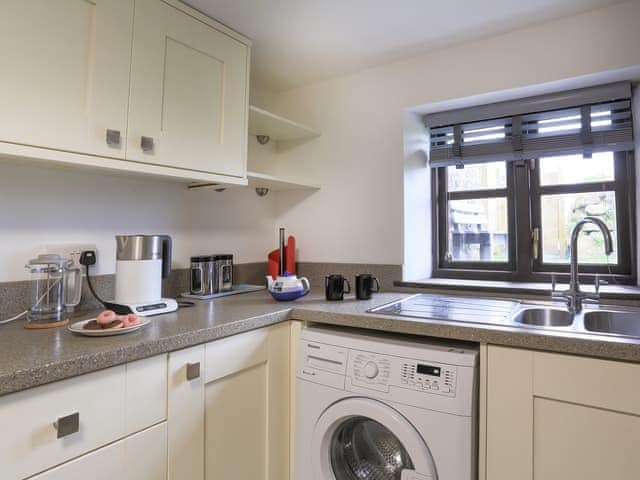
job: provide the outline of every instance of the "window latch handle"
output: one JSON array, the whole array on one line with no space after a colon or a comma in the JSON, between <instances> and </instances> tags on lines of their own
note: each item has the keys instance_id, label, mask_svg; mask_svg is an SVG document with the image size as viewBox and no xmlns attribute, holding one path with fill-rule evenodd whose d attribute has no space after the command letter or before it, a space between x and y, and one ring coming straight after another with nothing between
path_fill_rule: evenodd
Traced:
<instances>
[{"instance_id":1,"label":"window latch handle","mask_svg":"<svg viewBox=\"0 0 640 480\"><path fill-rule=\"evenodd\" d=\"M540 231L539 227L534 227L531 232L532 246L532 256L534 260L538 260L539 258L539 251L540 235Z\"/></svg>"}]
</instances>

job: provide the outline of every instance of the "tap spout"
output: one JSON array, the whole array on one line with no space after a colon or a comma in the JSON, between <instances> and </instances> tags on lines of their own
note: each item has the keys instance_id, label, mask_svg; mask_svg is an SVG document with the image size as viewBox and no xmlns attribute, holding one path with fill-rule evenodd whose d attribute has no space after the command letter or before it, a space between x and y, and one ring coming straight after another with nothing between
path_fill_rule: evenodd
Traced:
<instances>
[{"instance_id":1,"label":"tap spout","mask_svg":"<svg viewBox=\"0 0 640 480\"><path fill-rule=\"evenodd\" d=\"M604 221L599 218L591 216L587 216L580 220L575 226L571 234L570 252L571 262L571 284L573 288L577 288L578 284L578 238L580 233L585 225L590 223L598 227L601 231L603 236L605 252L609 256L613 251L613 242L611 233Z\"/></svg>"}]
</instances>

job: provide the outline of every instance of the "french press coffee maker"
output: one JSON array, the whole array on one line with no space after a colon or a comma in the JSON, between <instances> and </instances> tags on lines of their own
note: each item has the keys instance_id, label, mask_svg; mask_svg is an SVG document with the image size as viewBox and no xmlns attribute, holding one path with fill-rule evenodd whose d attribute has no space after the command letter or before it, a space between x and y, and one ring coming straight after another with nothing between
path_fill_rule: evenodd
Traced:
<instances>
[{"instance_id":1,"label":"french press coffee maker","mask_svg":"<svg viewBox=\"0 0 640 480\"><path fill-rule=\"evenodd\" d=\"M80 303L82 291L82 273L80 267L73 267L71 261L55 254L45 254L29 261L25 268L29 269L32 277L30 296L31 307L28 312L28 322L36 328L38 324L44 326L48 324L54 326L66 320L64 316L66 311L75 307Z\"/></svg>"}]
</instances>

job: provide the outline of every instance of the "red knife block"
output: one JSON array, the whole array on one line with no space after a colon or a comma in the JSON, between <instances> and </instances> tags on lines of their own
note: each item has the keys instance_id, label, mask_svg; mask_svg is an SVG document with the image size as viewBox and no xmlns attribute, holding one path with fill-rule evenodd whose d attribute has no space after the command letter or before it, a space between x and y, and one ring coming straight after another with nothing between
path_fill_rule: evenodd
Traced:
<instances>
[{"instance_id":1,"label":"red knife block","mask_svg":"<svg viewBox=\"0 0 640 480\"><path fill-rule=\"evenodd\" d=\"M285 271L291 274L296 274L295 249L295 236L289 236L285 248ZM268 273L272 278L276 278L279 274L280 253L278 249L271 251L268 255Z\"/></svg>"}]
</instances>

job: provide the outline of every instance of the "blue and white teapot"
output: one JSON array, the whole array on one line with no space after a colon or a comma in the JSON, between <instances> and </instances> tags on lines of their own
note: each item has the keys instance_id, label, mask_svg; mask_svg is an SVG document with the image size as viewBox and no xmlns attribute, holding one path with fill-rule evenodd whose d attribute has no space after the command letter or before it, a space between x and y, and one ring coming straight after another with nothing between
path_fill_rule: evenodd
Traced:
<instances>
[{"instance_id":1,"label":"blue and white teapot","mask_svg":"<svg viewBox=\"0 0 640 480\"><path fill-rule=\"evenodd\" d=\"M283 275L278 276L275 280L270 275L266 277L269 291L275 300L282 301L291 301L304 296L310 292L310 285L309 280L305 277L300 277L300 278L285 271Z\"/></svg>"}]
</instances>

